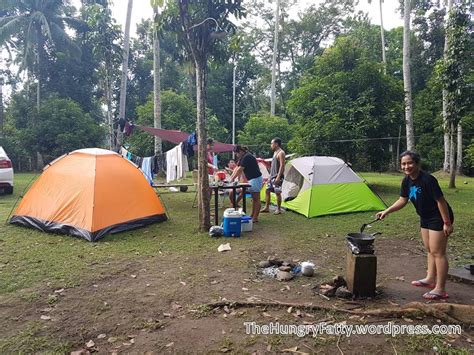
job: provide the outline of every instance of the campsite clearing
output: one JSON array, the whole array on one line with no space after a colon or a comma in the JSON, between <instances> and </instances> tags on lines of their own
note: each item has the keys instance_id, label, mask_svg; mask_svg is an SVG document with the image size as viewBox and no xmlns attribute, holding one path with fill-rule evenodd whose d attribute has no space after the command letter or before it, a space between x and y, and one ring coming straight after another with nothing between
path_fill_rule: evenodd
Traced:
<instances>
[{"instance_id":1,"label":"campsite clearing","mask_svg":"<svg viewBox=\"0 0 474 355\"><path fill-rule=\"evenodd\" d=\"M379 268L378 283L382 294L374 300L365 300L352 304L336 299L328 301L316 294L312 287L338 274L344 274L346 248L344 235L357 229L374 216L372 212L307 219L299 214L288 212L279 216L263 215L255 230L239 239L214 239L196 232L197 210L190 208L195 194L192 188L190 193L175 193L165 192L160 195L171 220L134 231L108 236L95 244L76 238L45 233L10 225L0 225L0 329L4 330L0 336L0 353L23 352L64 352L86 348L87 342L102 354L111 351L141 353L186 352L190 343L196 352L227 352L279 351L296 347L303 352L347 352L357 346L358 351L374 353L428 351L436 346L440 352L455 348L467 353L473 350L474 332L465 327L462 336L353 336L349 338L325 335L301 338L294 336L260 335L252 336L245 333L244 321L256 321L258 325L278 321L285 324L306 324L324 319L351 323L386 324L389 319L351 317L335 312L292 310L267 307L213 309L203 304L223 299L242 301L250 299L273 300L284 302L321 304L341 308L373 308L421 300L422 290L411 287L409 281L423 276L425 256L419 236L418 220L410 205L371 228L384 233L375 242ZM455 232L450 241L448 253L451 267L472 263L474 219L474 179L462 177L456 190L447 190L447 179L440 179L441 186L456 215ZM257 276L255 264L273 255L291 259L310 260L316 264L316 275L312 278L299 278L283 283ZM361 173L388 204L398 196L401 175ZM5 220L19 195L32 178L32 174L16 174L17 187L14 196L0 196L0 219ZM452 303L474 304L472 286L447 281ZM433 318L390 319L396 324L440 324ZM217 253L217 245L230 241L233 251Z\"/></svg>"}]
</instances>

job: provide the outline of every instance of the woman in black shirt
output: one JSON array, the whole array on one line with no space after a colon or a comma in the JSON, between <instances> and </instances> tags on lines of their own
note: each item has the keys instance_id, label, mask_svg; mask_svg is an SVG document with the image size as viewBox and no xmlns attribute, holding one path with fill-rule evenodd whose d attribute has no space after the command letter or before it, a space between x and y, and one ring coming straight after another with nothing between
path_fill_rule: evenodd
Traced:
<instances>
[{"instance_id":1,"label":"woman in black shirt","mask_svg":"<svg viewBox=\"0 0 474 355\"><path fill-rule=\"evenodd\" d=\"M416 153L407 151L401 154L401 169L406 175L402 182L400 197L392 206L377 214L377 218L384 219L388 214L402 209L411 200L420 218L421 234L424 245L428 253L427 262L427 276L423 279L411 282L413 286L433 289L424 294L423 298L430 300L436 300L445 299L449 297L445 290L448 268L448 261L446 255L448 236L452 234L454 217L451 208L445 199L436 178L420 169L420 156Z\"/></svg>"}]
</instances>

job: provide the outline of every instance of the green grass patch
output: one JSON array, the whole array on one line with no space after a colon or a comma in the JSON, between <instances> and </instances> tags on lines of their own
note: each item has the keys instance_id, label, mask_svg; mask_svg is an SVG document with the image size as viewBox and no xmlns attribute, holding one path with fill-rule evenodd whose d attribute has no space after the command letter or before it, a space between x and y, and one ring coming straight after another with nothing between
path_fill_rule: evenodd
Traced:
<instances>
[{"instance_id":1,"label":"green grass patch","mask_svg":"<svg viewBox=\"0 0 474 355\"><path fill-rule=\"evenodd\" d=\"M191 207L195 196L193 191L186 193L172 193L161 190L160 197L166 206L170 217L169 221L133 231L107 236L95 244L74 237L43 233L35 230L4 224L0 224L0 294L6 294L47 284L51 287L74 287L89 279L113 274L113 268L145 257L160 256L199 258L209 253L215 254L218 245L227 240L211 238L197 231L197 209ZM275 243L269 243L255 232L247 238L232 241L232 247L271 252L275 249L287 250L287 257L295 257L303 253L322 253L341 248L345 242L344 237L348 232L357 231L362 224L373 219L374 212L330 216L308 219L291 211L280 216L262 215L258 233L277 236ZM456 215L455 232L450 239L448 254L452 265L462 265L472 261L474 250L473 240L474 222L474 178L458 178L458 188L454 190L447 189L447 179L441 177L440 184ZM419 220L412 205L373 225L373 229L384 233L382 238L395 238L401 241L408 239L419 240ZM361 174L388 204L392 203L398 197L402 175L394 174L363 173ZM33 178L34 174L15 174L15 194L0 196L0 220L5 221L15 203L26 186ZM337 266L338 261L328 258L328 270ZM27 297L32 300L36 297L32 294ZM243 259L231 263L242 263Z\"/></svg>"}]
</instances>

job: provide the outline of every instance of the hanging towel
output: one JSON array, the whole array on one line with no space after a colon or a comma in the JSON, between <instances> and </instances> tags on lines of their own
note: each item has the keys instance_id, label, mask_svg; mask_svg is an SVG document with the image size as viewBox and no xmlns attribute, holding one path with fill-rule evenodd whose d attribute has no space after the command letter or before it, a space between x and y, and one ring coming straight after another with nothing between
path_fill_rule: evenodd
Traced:
<instances>
[{"instance_id":1,"label":"hanging towel","mask_svg":"<svg viewBox=\"0 0 474 355\"><path fill-rule=\"evenodd\" d=\"M141 164L141 169L143 172L146 178L150 184L153 184L153 179L152 164L154 157L144 157Z\"/></svg>"},{"instance_id":2,"label":"hanging towel","mask_svg":"<svg viewBox=\"0 0 474 355\"><path fill-rule=\"evenodd\" d=\"M174 180L180 180L185 178L186 174L189 170L187 156L183 153L182 148L182 144L179 145L172 149L166 152L166 167L167 165L166 173L166 177L167 183Z\"/></svg>"},{"instance_id":3,"label":"hanging towel","mask_svg":"<svg viewBox=\"0 0 474 355\"><path fill-rule=\"evenodd\" d=\"M123 147L121 147L120 152L121 155L125 158L127 158L127 154L129 153L127 149Z\"/></svg>"}]
</instances>

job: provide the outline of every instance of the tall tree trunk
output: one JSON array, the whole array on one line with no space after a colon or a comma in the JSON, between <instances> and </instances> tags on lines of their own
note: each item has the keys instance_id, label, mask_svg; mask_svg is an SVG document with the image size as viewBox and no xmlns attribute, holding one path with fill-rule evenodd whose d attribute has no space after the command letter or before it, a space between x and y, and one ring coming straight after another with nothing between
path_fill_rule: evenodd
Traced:
<instances>
[{"instance_id":1,"label":"tall tree trunk","mask_svg":"<svg viewBox=\"0 0 474 355\"><path fill-rule=\"evenodd\" d=\"M128 0L128 3L124 36L123 61L122 59L122 71L120 91L119 118L121 120L125 119L126 100L127 90L128 66L129 53L130 45L130 31L131 17L133 5L133 0ZM122 143L123 134L120 128L120 123L117 127L117 138L116 149L118 150Z\"/></svg>"},{"instance_id":2,"label":"tall tree trunk","mask_svg":"<svg viewBox=\"0 0 474 355\"><path fill-rule=\"evenodd\" d=\"M279 24L280 2L280 0L277 0L276 9L275 21L274 38L273 49L272 66L272 70L271 93L271 105L270 112L272 116L275 115L275 110L276 94L275 90L276 82L276 66L278 47Z\"/></svg>"},{"instance_id":3,"label":"tall tree trunk","mask_svg":"<svg viewBox=\"0 0 474 355\"><path fill-rule=\"evenodd\" d=\"M0 77L0 138L3 138L4 117L4 113L3 96L3 86L4 82L2 77Z\"/></svg>"},{"instance_id":4,"label":"tall tree trunk","mask_svg":"<svg viewBox=\"0 0 474 355\"><path fill-rule=\"evenodd\" d=\"M112 91L112 87L110 75L111 70L108 67L108 63L106 63L104 83L105 94L106 98L107 114L108 140L108 145L110 150L112 150L115 144L114 139L113 114L112 111L113 110L112 103L113 98Z\"/></svg>"},{"instance_id":5,"label":"tall tree trunk","mask_svg":"<svg viewBox=\"0 0 474 355\"><path fill-rule=\"evenodd\" d=\"M153 72L154 88L154 128L161 128L161 96L160 73L160 45L157 28L156 30L157 23L155 21L153 30ZM154 154L158 155L162 153L162 141L160 137L156 136L154 138ZM158 14L158 7L154 5L153 9L154 15L154 22L157 18Z\"/></svg>"},{"instance_id":6,"label":"tall tree trunk","mask_svg":"<svg viewBox=\"0 0 474 355\"><path fill-rule=\"evenodd\" d=\"M210 202L209 181L207 165L207 149L206 145L207 141L206 122L206 97L207 65L206 61L201 62L196 59L196 89L197 111L197 124L198 148L198 202L199 224L199 228L201 232L205 232L209 230L210 226Z\"/></svg>"},{"instance_id":7,"label":"tall tree trunk","mask_svg":"<svg viewBox=\"0 0 474 355\"><path fill-rule=\"evenodd\" d=\"M414 129L412 111L412 89L411 85L410 62L410 24L411 4L411 0L404 0L404 19L403 42L403 76L404 80L405 102L405 119L406 125L407 147L408 150L415 150L415 146Z\"/></svg>"},{"instance_id":8,"label":"tall tree trunk","mask_svg":"<svg viewBox=\"0 0 474 355\"><path fill-rule=\"evenodd\" d=\"M38 114L40 110L40 100L41 98L40 93L41 79L40 70L41 72L40 63L40 50L38 45L38 49L36 54L37 68L37 78L36 97L36 107Z\"/></svg>"},{"instance_id":9,"label":"tall tree trunk","mask_svg":"<svg viewBox=\"0 0 474 355\"><path fill-rule=\"evenodd\" d=\"M450 165L450 175L449 188L456 188L455 184L456 172L456 162L455 158L456 148L456 127L455 125L452 121L450 124L450 157L449 161Z\"/></svg>"},{"instance_id":10,"label":"tall tree trunk","mask_svg":"<svg viewBox=\"0 0 474 355\"><path fill-rule=\"evenodd\" d=\"M457 126L457 157L456 168L457 166L456 172L458 175L462 175L462 171L463 157L462 159L463 153L462 134L462 126L460 122Z\"/></svg>"},{"instance_id":11,"label":"tall tree trunk","mask_svg":"<svg viewBox=\"0 0 474 355\"><path fill-rule=\"evenodd\" d=\"M448 172L450 171L450 163L449 165L450 157L450 148L451 144L450 139L450 129L448 121L448 115L447 111L448 99L447 90L443 87L442 94L442 107L443 125L444 133L443 137L444 141L444 154L443 171ZM449 47L448 39L447 26L450 11L452 7L452 0L448 0L446 13L445 20L445 31L444 54L444 58L446 59Z\"/></svg>"},{"instance_id":12,"label":"tall tree trunk","mask_svg":"<svg viewBox=\"0 0 474 355\"><path fill-rule=\"evenodd\" d=\"M383 0L379 0L380 21L381 23L380 27L381 35L382 56L382 57L384 72L385 75L387 72L387 66L385 48L385 41L384 32L383 17L382 6Z\"/></svg>"}]
</instances>

